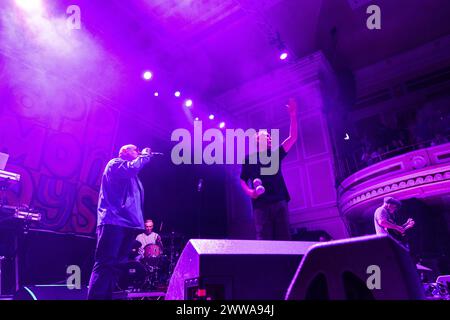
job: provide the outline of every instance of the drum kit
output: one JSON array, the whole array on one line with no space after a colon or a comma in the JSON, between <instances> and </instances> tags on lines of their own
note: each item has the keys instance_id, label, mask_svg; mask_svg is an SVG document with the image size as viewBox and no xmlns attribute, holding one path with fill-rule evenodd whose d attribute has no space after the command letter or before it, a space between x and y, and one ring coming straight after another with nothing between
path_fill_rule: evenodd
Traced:
<instances>
[{"instance_id":1,"label":"drum kit","mask_svg":"<svg viewBox=\"0 0 450 320\"><path fill-rule=\"evenodd\" d=\"M161 236L163 243L168 243L167 248L162 248L157 244L148 244L142 250L140 241L135 240L129 257L129 261L121 265L120 269L118 285L120 290L126 290L134 292L151 291L166 291L170 279L183 245L184 237L177 233L173 232L169 234Z\"/></svg>"}]
</instances>

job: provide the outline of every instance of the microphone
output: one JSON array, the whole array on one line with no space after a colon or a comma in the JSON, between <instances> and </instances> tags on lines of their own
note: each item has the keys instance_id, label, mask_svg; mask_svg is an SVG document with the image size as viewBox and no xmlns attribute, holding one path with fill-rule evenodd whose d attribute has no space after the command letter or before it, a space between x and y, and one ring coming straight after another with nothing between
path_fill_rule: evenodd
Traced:
<instances>
[{"instance_id":1,"label":"microphone","mask_svg":"<svg viewBox=\"0 0 450 320\"><path fill-rule=\"evenodd\" d=\"M161 156L165 155L163 153L159 152L150 151L150 148L147 147L145 148L141 151L138 153L141 155L145 155L149 156L147 155L153 156L157 155Z\"/></svg>"},{"instance_id":2,"label":"microphone","mask_svg":"<svg viewBox=\"0 0 450 320\"><path fill-rule=\"evenodd\" d=\"M253 180L253 184L256 191L256 194L259 196L265 192L265 189L262 183L261 179L257 178Z\"/></svg>"}]
</instances>

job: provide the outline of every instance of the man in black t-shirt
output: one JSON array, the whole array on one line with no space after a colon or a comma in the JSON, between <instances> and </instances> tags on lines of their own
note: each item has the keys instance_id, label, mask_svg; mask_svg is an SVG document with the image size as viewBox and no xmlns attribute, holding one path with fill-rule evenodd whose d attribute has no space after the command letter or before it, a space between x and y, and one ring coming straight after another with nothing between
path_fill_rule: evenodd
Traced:
<instances>
[{"instance_id":1,"label":"man in black t-shirt","mask_svg":"<svg viewBox=\"0 0 450 320\"><path fill-rule=\"evenodd\" d=\"M290 128L289 137L283 142L279 148L272 150L271 142L271 138L268 132L259 131L256 137L258 149L258 153L253 155L247 156L242 166L241 177L241 185L245 193L252 198L252 203L256 229L256 236L258 240L290 240L288 212L288 202L290 198L281 170L281 162L295 143L297 139L297 108L296 101L290 98L287 106L290 117ZM270 165L264 165L260 160L261 154L266 152L268 156L273 156L272 153L277 152L280 162L276 173L272 175L267 175L261 174L261 168L266 168ZM255 183L255 179L260 179L263 189L257 187L258 183ZM255 156L256 163L252 164L249 159Z\"/></svg>"}]
</instances>

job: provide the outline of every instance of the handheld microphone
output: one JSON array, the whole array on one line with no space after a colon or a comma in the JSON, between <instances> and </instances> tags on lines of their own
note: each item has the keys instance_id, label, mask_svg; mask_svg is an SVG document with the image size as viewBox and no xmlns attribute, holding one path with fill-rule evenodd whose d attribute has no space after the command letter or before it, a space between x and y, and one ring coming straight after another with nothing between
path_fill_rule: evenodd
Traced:
<instances>
[{"instance_id":1,"label":"handheld microphone","mask_svg":"<svg viewBox=\"0 0 450 320\"><path fill-rule=\"evenodd\" d=\"M164 153L158 152L152 152L149 154L153 155L157 155L162 156L164 155Z\"/></svg>"},{"instance_id":2,"label":"handheld microphone","mask_svg":"<svg viewBox=\"0 0 450 320\"><path fill-rule=\"evenodd\" d=\"M256 191L256 193L258 196L264 193L265 191L265 189L262 183L261 179L257 178L253 180L253 184Z\"/></svg>"}]
</instances>

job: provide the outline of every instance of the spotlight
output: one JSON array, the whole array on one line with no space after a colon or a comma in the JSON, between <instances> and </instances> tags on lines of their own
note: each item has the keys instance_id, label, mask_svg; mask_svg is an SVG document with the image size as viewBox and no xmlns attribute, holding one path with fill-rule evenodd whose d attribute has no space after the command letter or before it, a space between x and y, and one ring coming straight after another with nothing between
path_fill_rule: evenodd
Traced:
<instances>
[{"instance_id":1,"label":"spotlight","mask_svg":"<svg viewBox=\"0 0 450 320\"><path fill-rule=\"evenodd\" d=\"M210 114L208 118L211 120L214 120L215 117L214 114Z\"/></svg>"},{"instance_id":2,"label":"spotlight","mask_svg":"<svg viewBox=\"0 0 450 320\"><path fill-rule=\"evenodd\" d=\"M195 117L194 121L195 119L195 121L199 121L199 117Z\"/></svg>"},{"instance_id":3,"label":"spotlight","mask_svg":"<svg viewBox=\"0 0 450 320\"><path fill-rule=\"evenodd\" d=\"M159 95L159 94L156 90L154 93L155 98L156 97L160 96Z\"/></svg>"},{"instance_id":4,"label":"spotlight","mask_svg":"<svg viewBox=\"0 0 450 320\"><path fill-rule=\"evenodd\" d=\"M20 7L22 9L30 13L34 12L39 13L41 13L43 9L42 1L40 0L15 0L16 5Z\"/></svg>"},{"instance_id":5,"label":"spotlight","mask_svg":"<svg viewBox=\"0 0 450 320\"><path fill-rule=\"evenodd\" d=\"M284 60L288 57L288 53L286 52L282 52L279 57L281 59L279 60Z\"/></svg>"},{"instance_id":6,"label":"spotlight","mask_svg":"<svg viewBox=\"0 0 450 320\"><path fill-rule=\"evenodd\" d=\"M185 106L189 108L190 107L192 107L193 103L194 102L190 99L189 99L185 101Z\"/></svg>"},{"instance_id":7,"label":"spotlight","mask_svg":"<svg viewBox=\"0 0 450 320\"><path fill-rule=\"evenodd\" d=\"M177 91L174 93L175 97L180 97L181 96L181 92L179 91Z\"/></svg>"},{"instance_id":8,"label":"spotlight","mask_svg":"<svg viewBox=\"0 0 450 320\"><path fill-rule=\"evenodd\" d=\"M222 121L221 123L220 121L219 128L221 128L221 129L225 127L225 122Z\"/></svg>"},{"instance_id":9,"label":"spotlight","mask_svg":"<svg viewBox=\"0 0 450 320\"><path fill-rule=\"evenodd\" d=\"M153 76L151 72L149 71L145 71L143 74L143 78L146 80L150 80L152 77Z\"/></svg>"}]
</instances>

